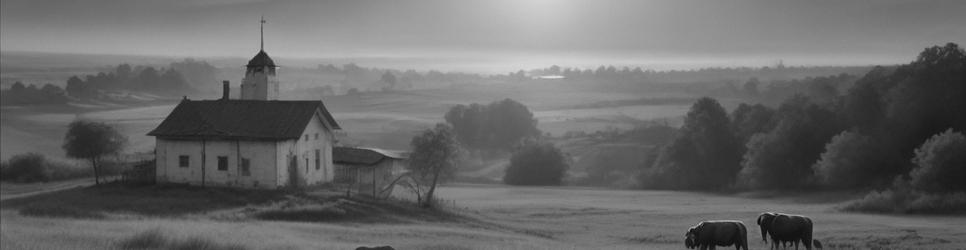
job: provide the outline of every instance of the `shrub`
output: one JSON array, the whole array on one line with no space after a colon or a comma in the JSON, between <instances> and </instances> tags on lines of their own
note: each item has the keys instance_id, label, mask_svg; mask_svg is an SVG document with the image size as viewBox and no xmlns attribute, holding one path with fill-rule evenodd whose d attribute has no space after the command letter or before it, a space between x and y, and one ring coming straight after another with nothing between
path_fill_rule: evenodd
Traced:
<instances>
[{"instance_id":1,"label":"shrub","mask_svg":"<svg viewBox=\"0 0 966 250\"><path fill-rule=\"evenodd\" d=\"M862 212L891 213L926 214L966 214L966 192L961 192L938 194L931 194L915 189L906 181L897 178L892 187L881 191L873 191L861 199L853 201L842 207L842 210Z\"/></svg>"},{"instance_id":2,"label":"shrub","mask_svg":"<svg viewBox=\"0 0 966 250\"><path fill-rule=\"evenodd\" d=\"M533 140L527 140L512 155L503 180L506 184L515 185L560 185L570 163L569 159L559 148L548 142Z\"/></svg>"},{"instance_id":3,"label":"shrub","mask_svg":"<svg viewBox=\"0 0 966 250\"><path fill-rule=\"evenodd\" d=\"M958 132L954 132L950 129L942 133L933 136L915 150L915 157L911 160L917 167L910 172L911 183L915 188L929 192L943 192L966 191L966 155L966 136Z\"/></svg>"},{"instance_id":4,"label":"shrub","mask_svg":"<svg viewBox=\"0 0 966 250\"><path fill-rule=\"evenodd\" d=\"M0 166L0 180L19 182L43 182L55 180L61 180L88 176L88 172L81 169L71 167L63 163L48 160L44 155L33 153L27 153L14 156Z\"/></svg>"}]
</instances>

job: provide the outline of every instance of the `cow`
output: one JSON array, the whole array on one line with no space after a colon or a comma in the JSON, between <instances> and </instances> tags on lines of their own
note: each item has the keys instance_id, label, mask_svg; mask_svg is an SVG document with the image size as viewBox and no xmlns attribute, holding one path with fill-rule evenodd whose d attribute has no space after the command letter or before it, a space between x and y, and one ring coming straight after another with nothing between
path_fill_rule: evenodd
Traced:
<instances>
[{"instance_id":1,"label":"cow","mask_svg":"<svg viewBox=\"0 0 966 250\"><path fill-rule=\"evenodd\" d=\"M729 220L716 220L712 221L703 221L688 229L685 235L685 246L689 249L693 249L700 248L701 250L714 249L718 246L727 246L734 245L737 250L748 250L747 234L747 230L745 226L741 221Z\"/></svg>"}]
</instances>

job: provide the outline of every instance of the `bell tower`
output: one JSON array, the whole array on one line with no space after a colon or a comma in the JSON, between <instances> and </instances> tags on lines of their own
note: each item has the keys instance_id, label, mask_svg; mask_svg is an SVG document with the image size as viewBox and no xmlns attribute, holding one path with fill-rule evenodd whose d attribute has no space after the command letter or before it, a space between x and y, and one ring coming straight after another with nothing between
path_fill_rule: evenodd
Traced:
<instances>
[{"instance_id":1,"label":"bell tower","mask_svg":"<svg viewBox=\"0 0 966 250\"><path fill-rule=\"evenodd\" d=\"M246 66L246 72L241 85L241 99L246 100L277 100L279 92L279 83L276 76L276 66L274 62L264 50L264 28L265 20L263 16L260 22L261 39L260 42L260 51L250 60Z\"/></svg>"}]
</instances>

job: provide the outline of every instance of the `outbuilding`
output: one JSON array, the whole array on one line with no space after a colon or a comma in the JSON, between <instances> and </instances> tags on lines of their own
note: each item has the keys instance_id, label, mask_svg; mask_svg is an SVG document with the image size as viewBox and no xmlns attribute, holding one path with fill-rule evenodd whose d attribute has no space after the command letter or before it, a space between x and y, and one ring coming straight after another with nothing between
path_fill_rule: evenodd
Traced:
<instances>
[{"instance_id":1,"label":"outbuilding","mask_svg":"<svg viewBox=\"0 0 966 250\"><path fill-rule=\"evenodd\" d=\"M335 147L333 153L333 157L336 167L336 182L345 185L347 192L353 190L357 193L377 197L384 197L393 189L388 187L394 179L400 176L406 171L406 167L408 156L407 152L372 148L340 147Z\"/></svg>"}]
</instances>

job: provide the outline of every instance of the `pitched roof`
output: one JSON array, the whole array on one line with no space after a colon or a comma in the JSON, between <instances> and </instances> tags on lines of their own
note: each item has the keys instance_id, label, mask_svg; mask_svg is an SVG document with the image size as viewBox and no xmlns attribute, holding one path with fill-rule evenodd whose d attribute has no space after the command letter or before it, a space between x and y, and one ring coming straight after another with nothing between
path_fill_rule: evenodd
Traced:
<instances>
[{"instance_id":1,"label":"pitched roof","mask_svg":"<svg viewBox=\"0 0 966 250\"><path fill-rule=\"evenodd\" d=\"M295 139L300 137L304 129L317 111L335 130L340 128L321 101L273 101L251 100L202 100L198 101L182 100L157 128L147 134L151 136L246 139L263 139L270 140Z\"/></svg>"},{"instance_id":2,"label":"pitched roof","mask_svg":"<svg viewBox=\"0 0 966 250\"><path fill-rule=\"evenodd\" d=\"M264 50L260 50L248 63L246 66L250 67L255 66L260 66L258 67L265 66L276 67L273 60L272 60Z\"/></svg>"},{"instance_id":3,"label":"pitched roof","mask_svg":"<svg viewBox=\"0 0 966 250\"><path fill-rule=\"evenodd\" d=\"M367 148L339 147L334 147L332 152L333 156L333 161L336 163L340 163L360 165L373 165L387 158L390 159L405 159L409 158L403 152L399 152L379 149Z\"/></svg>"}]
</instances>

